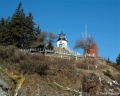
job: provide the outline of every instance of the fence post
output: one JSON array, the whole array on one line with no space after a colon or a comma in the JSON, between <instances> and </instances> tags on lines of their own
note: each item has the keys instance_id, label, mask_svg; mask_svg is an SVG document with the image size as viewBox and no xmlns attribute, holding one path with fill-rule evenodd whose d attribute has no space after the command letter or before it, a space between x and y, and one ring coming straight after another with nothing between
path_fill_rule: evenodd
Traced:
<instances>
[{"instance_id":1,"label":"fence post","mask_svg":"<svg viewBox=\"0 0 120 96\"><path fill-rule=\"evenodd\" d=\"M44 49L45 55L46 57L46 49Z\"/></svg>"},{"instance_id":2,"label":"fence post","mask_svg":"<svg viewBox=\"0 0 120 96\"><path fill-rule=\"evenodd\" d=\"M40 54L41 52L41 47L40 49Z\"/></svg>"},{"instance_id":3,"label":"fence post","mask_svg":"<svg viewBox=\"0 0 120 96\"><path fill-rule=\"evenodd\" d=\"M69 59L70 61L70 57L69 55Z\"/></svg>"},{"instance_id":4,"label":"fence post","mask_svg":"<svg viewBox=\"0 0 120 96\"><path fill-rule=\"evenodd\" d=\"M77 59L77 53L76 55L76 61Z\"/></svg>"},{"instance_id":5,"label":"fence post","mask_svg":"<svg viewBox=\"0 0 120 96\"><path fill-rule=\"evenodd\" d=\"M61 54L61 58L62 60L62 56Z\"/></svg>"},{"instance_id":6,"label":"fence post","mask_svg":"<svg viewBox=\"0 0 120 96\"><path fill-rule=\"evenodd\" d=\"M89 69L89 64L88 66L88 71Z\"/></svg>"}]
</instances>

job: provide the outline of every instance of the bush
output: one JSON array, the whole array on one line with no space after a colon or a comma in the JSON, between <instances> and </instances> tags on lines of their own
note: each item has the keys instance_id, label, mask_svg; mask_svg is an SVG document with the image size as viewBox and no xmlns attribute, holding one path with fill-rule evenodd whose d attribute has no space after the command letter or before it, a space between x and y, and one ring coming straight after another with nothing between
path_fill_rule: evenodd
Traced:
<instances>
[{"instance_id":1,"label":"bush","mask_svg":"<svg viewBox=\"0 0 120 96\"><path fill-rule=\"evenodd\" d=\"M77 68L84 69L86 69L87 71L88 67L88 64L84 63L78 63L76 64Z\"/></svg>"},{"instance_id":2,"label":"bush","mask_svg":"<svg viewBox=\"0 0 120 96\"><path fill-rule=\"evenodd\" d=\"M32 54L28 52L24 51L20 51L20 49L18 49L14 46L0 46L0 61L3 66L8 68L10 70L19 70L19 71L24 73L25 74L32 74L37 72L39 75L43 75L47 74L46 71L49 67L49 63L50 64L48 60L48 58L47 58L41 54Z\"/></svg>"},{"instance_id":3,"label":"bush","mask_svg":"<svg viewBox=\"0 0 120 96\"><path fill-rule=\"evenodd\" d=\"M90 58L85 58L83 61L83 63L95 65L96 63L96 59Z\"/></svg>"},{"instance_id":4,"label":"bush","mask_svg":"<svg viewBox=\"0 0 120 96\"><path fill-rule=\"evenodd\" d=\"M41 55L37 55L33 54L35 55L24 56L27 58L23 60L20 60L20 70L24 72L24 74L29 74L38 73L40 75L46 75L46 73L47 75L46 70L50 68L49 67L50 62L46 60L49 59L44 57L46 56Z\"/></svg>"},{"instance_id":5,"label":"bush","mask_svg":"<svg viewBox=\"0 0 120 96\"><path fill-rule=\"evenodd\" d=\"M24 74L32 74L36 73L40 75L47 75L47 74L48 71L47 71L50 67L51 64L51 68L55 69L56 71L61 70L71 71L72 72L74 68L73 65L74 65L74 61L65 59L55 58L51 58L51 59L39 53L35 53L31 54L30 52L22 51L13 46L0 46L0 57L1 61L5 61L0 63L2 64L3 62L4 67L6 67L10 70L18 70Z\"/></svg>"},{"instance_id":6,"label":"bush","mask_svg":"<svg viewBox=\"0 0 120 96\"><path fill-rule=\"evenodd\" d=\"M108 63L112 63L110 60L109 56L106 61Z\"/></svg>"},{"instance_id":7,"label":"bush","mask_svg":"<svg viewBox=\"0 0 120 96\"><path fill-rule=\"evenodd\" d=\"M14 54L14 53L17 48L14 46L10 46L12 45L8 46L0 46L0 60L5 60L11 58Z\"/></svg>"},{"instance_id":8,"label":"bush","mask_svg":"<svg viewBox=\"0 0 120 96\"><path fill-rule=\"evenodd\" d=\"M87 63L76 63L77 68L88 70L88 69L91 70L95 70L95 65Z\"/></svg>"},{"instance_id":9,"label":"bush","mask_svg":"<svg viewBox=\"0 0 120 96\"><path fill-rule=\"evenodd\" d=\"M62 70L60 69L65 70L63 69L67 70L65 69L72 70L73 70L73 66L74 62L72 60L62 59L55 58L51 63L56 65L54 66L57 66L58 70L60 70L58 69Z\"/></svg>"},{"instance_id":10,"label":"bush","mask_svg":"<svg viewBox=\"0 0 120 96\"><path fill-rule=\"evenodd\" d=\"M117 65L120 65L120 52L116 60Z\"/></svg>"},{"instance_id":11,"label":"bush","mask_svg":"<svg viewBox=\"0 0 120 96\"><path fill-rule=\"evenodd\" d=\"M103 74L107 76L111 79L114 80L113 76L111 75L109 70L105 71L103 71Z\"/></svg>"},{"instance_id":12,"label":"bush","mask_svg":"<svg viewBox=\"0 0 120 96\"><path fill-rule=\"evenodd\" d=\"M120 65L116 65L116 67L115 68L120 71Z\"/></svg>"},{"instance_id":13,"label":"bush","mask_svg":"<svg viewBox=\"0 0 120 96\"><path fill-rule=\"evenodd\" d=\"M116 78L117 81L120 85L120 74L118 74Z\"/></svg>"},{"instance_id":14,"label":"bush","mask_svg":"<svg viewBox=\"0 0 120 96\"><path fill-rule=\"evenodd\" d=\"M20 67L21 71L25 74L32 74L36 73L40 75L47 75L47 71L49 68L49 64L47 63L42 63L33 61L27 62L23 61L20 65Z\"/></svg>"},{"instance_id":15,"label":"bush","mask_svg":"<svg viewBox=\"0 0 120 96\"><path fill-rule=\"evenodd\" d=\"M41 64L37 67L35 71L38 73L36 74L42 75L40 76L47 75L47 71L49 68L49 64L48 63L45 63Z\"/></svg>"}]
</instances>

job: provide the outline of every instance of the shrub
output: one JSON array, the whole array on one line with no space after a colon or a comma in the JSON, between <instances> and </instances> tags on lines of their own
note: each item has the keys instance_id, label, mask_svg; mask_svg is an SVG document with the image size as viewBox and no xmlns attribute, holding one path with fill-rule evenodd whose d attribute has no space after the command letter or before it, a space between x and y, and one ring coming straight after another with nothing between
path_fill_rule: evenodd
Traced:
<instances>
[{"instance_id":1,"label":"shrub","mask_svg":"<svg viewBox=\"0 0 120 96\"><path fill-rule=\"evenodd\" d=\"M47 75L47 71L49 68L49 64L48 63L45 63L41 64L37 67L35 71L38 73L36 74L42 75L40 76Z\"/></svg>"},{"instance_id":2,"label":"shrub","mask_svg":"<svg viewBox=\"0 0 120 96\"><path fill-rule=\"evenodd\" d=\"M110 60L109 56L106 61L108 63L112 63Z\"/></svg>"},{"instance_id":3,"label":"shrub","mask_svg":"<svg viewBox=\"0 0 120 96\"><path fill-rule=\"evenodd\" d=\"M108 67L106 65L100 64L99 66L98 64L98 69L101 70L102 69L106 69Z\"/></svg>"},{"instance_id":4,"label":"shrub","mask_svg":"<svg viewBox=\"0 0 120 96\"><path fill-rule=\"evenodd\" d=\"M77 68L84 69L86 69L87 71L88 67L88 64L84 63L78 63L76 64Z\"/></svg>"},{"instance_id":5,"label":"shrub","mask_svg":"<svg viewBox=\"0 0 120 96\"><path fill-rule=\"evenodd\" d=\"M0 58L1 60L5 60L11 58L13 55L15 51L16 47L14 46L8 45L10 46L0 46Z\"/></svg>"},{"instance_id":6,"label":"shrub","mask_svg":"<svg viewBox=\"0 0 120 96\"><path fill-rule=\"evenodd\" d=\"M95 69L95 65L94 65L87 63L76 63L77 68L88 70L89 69L90 70L94 70Z\"/></svg>"},{"instance_id":7,"label":"shrub","mask_svg":"<svg viewBox=\"0 0 120 96\"><path fill-rule=\"evenodd\" d=\"M117 81L120 85L120 74L118 74L116 78Z\"/></svg>"},{"instance_id":8,"label":"shrub","mask_svg":"<svg viewBox=\"0 0 120 96\"><path fill-rule=\"evenodd\" d=\"M97 61L96 59L92 58L86 58L81 62L83 63L95 65Z\"/></svg>"},{"instance_id":9,"label":"shrub","mask_svg":"<svg viewBox=\"0 0 120 96\"><path fill-rule=\"evenodd\" d=\"M50 68L49 67L50 62L46 60L46 58L42 55L38 56L40 55L33 55L26 57L26 59L25 60L21 60L20 63L20 70L24 72L24 74L29 74L38 73L40 75L46 75L46 73L47 75L46 70Z\"/></svg>"},{"instance_id":10,"label":"shrub","mask_svg":"<svg viewBox=\"0 0 120 96\"><path fill-rule=\"evenodd\" d=\"M116 60L117 65L120 65L120 52Z\"/></svg>"},{"instance_id":11,"label":"shrub","mask_svg":"<svg viewBox=\"0 0 120 96\"><path fill-rule=\"evenodd\" d=\"M120 71L120 65L117 65L115 68Z\"/></svg>"},{"instance_id":12,"label":"shrub","mask_svg":"<svg viewBox=\"0 0 120 96\"><path fill-rule=\"evenodd\" d=\"M46 57L43 55L39 53L35 53L31 54L30 52L22 51L13 46L0 46L0 57L1 61L5 61L4 62L4 67L6 67L10 70L18 70L24 74L32 74L36 73L40 75L47 75L48 70L50 66L49 66L50 64L52 69L53 67L56 71L61 70L71 71L71 73L74 68L73 66L74 62L75 61L65 59L55 58L49 59L51 58ZM3 62L1 62L2 65Z\"/></svg>"},{"instance_id":13,"label":"shrub","mask_svg":"<svg viewBox=\"0 0 120 96\"><path fill-rule=\"evenodd\" d=\"M18 49L14 46L0 46L0 61L3 66L4 64L4 67L6 67L10 70L16 70L16 69L25 74L29 74L38 73L40 75L45 75L47 71L46 71L49 67L50 62L48 60L48 58L47 58L41 54L35 54L37 53L32 54L28 52L24 51L20 51L20 49Z\"/></svg>"},{"instance_id":14,"label":"shrub","mask_svg":"<svg viewBox=\"0 0 120 96\"><path fill-rule=\"evenodd\" d=\"M105 71L103 71L103 74L107 76L111 79L114 80L113 76L111 75L109 70Z\"/></svg>"},{"instance_id":15,"label":"shrub","mask_svg":"<svg viewBox=\"0 0 120 96\"><path fill-rule=\"evenodd\" d=\"M55 58L51 63L56 65L59 71L59 69L62 70L60 69L64 70L63 69L73 70L73 66L74 62L72 60L62 59Z\"/></svg>"},{"instance_id":16,"label":"shrub","mask_svg":"<svg viewBox=\"0 0 120 96\"><path fill-rule=\"evenodd\" d=\"M45 55L38 53L40 54L36 54L32 55L31 59L34 61L41 61L39 62L44 61L48 61L48 58L44 56Z\"/></svg>"}]
</instances>

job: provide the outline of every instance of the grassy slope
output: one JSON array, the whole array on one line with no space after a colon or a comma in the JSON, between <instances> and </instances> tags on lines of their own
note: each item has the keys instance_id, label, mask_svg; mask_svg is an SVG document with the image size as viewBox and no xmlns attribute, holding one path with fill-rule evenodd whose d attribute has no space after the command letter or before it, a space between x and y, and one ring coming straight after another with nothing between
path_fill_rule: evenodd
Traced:
<instances>
[{"instance_id":1,"label":"grassy slope","mask_svg":"<svg viewBox=\"0 0 120 96\"><path fill-rule=\"evenodd\" d=\"M120 83L120 71L117 69L116 68L120 67L120 66L117 66L117 67L111 63L109 65L105 60L98 58L86 58L88 59L81 58L76 61L75 59L69 60L63 59L50 57L46 57L41 54L32 54L28 52L26 52L26 53L19 50L13 46L9 46L7 47L1 46L0 49L0 60L1 68L6 68L8 71L8 73L12 73L9 77L14 78L12 79L16 81L16 89L19 95L21 96L25 95L26 96L31 96L35 95L42 96L46 95L47 96L54 96L52 95L59 96L73 96L75 93L75 96L78 96L79 89L80 91L84 86L81 85L85 85L84 82L88 82L89 81L84 81L84 76L93 76L89 74L95 74L96 81L93 80L95 79L91 79L91 81L97 82L99 76L105 83L106 84L102 84L104 83L96 85L92 88L88 85L86 85L88 89L88 87L90 87L89 91L87 88L87 91L83 88L84 93L93 92L93 90L96 90L96 92L101 90L103 86L108 89L109 89L108 83L111 81L110 77L111 76ZM105 75L102 74L104 70L105 73L108 69L109 71L110 76ZM21 85L20 87L18 91L18 88L20 84L21 84ZM24 80L20 78L24 77ZM96 88L97 85L100 88ZM119 89L119 85L118 87L114 86ZM89 66L89 71L88 68L88 64ZM22 82L22 84L20 82L21 80ZM93 84L94 86L94 83L90 83Z\"/></svg>"}]
</instances>

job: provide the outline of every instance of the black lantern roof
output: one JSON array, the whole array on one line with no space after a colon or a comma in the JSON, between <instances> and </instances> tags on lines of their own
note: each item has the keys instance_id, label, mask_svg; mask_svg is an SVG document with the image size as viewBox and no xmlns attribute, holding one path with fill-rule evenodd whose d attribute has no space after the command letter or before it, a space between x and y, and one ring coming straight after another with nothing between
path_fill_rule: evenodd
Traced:
<instances>
[{"instance_id":1,"label":"black lantern roof","mask_svg":"<svg viewBox=\"0 0 120 96\"><path fill-rule=\"evenodd\" d=\"M62 31L59 35L58 33L59 37L57 41L62 40L63 40L67 41L66 37L66 33L65 35Z\"/></svg>"}]
</instances>

